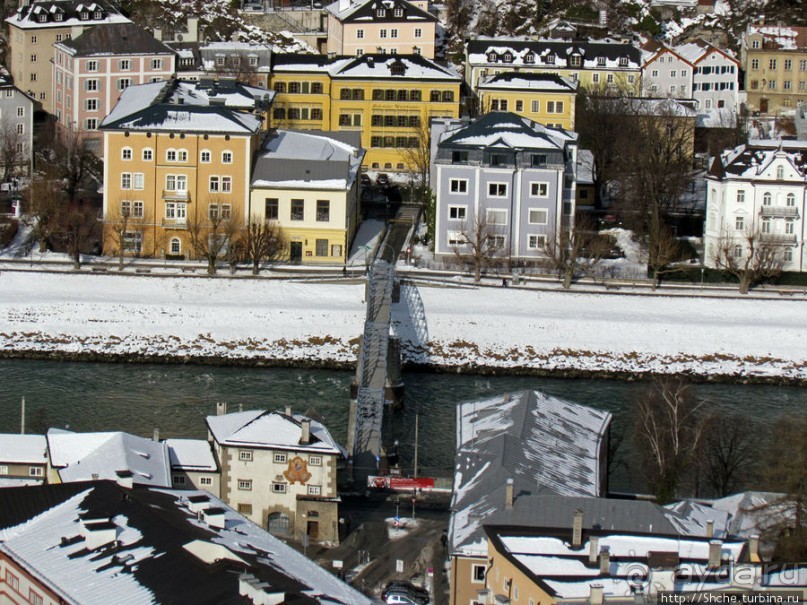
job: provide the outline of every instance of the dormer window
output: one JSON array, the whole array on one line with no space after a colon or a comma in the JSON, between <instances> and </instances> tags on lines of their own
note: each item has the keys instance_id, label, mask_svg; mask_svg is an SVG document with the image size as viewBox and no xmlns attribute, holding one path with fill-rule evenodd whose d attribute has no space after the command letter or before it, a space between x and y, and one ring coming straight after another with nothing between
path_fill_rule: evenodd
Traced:
<instances>
[{"instance_id":1,"label":"dormer window","mask_svg":"<svg viewBox=\"0 0 807 605\"><path fill-rule=\"evenodd\" d=\"M554 54L550 54L545 57L545 60L546 64L553 65L555 64L555 56Z\"/></svg>"},{"instance_id":2,"label":"dormer window","mask_svg":"<svg viewBox=\"0 0 807 605\"><path fill-rule=\"evenodd\" d=\"M59 22L63 21L63 17L64 17L63 13L59 12L58 12L54 15L55 21Z\"/></svg>"},{"instance_id":3,"label":"dormer window","mask_svg":"<svg viewBox=\"0 0 807 605\"><path fill-rule=\"evenodd\" d=\"M47 22L47 15L44 13L40 13L38 16L38 22L43 23Z\"/></svg>"},{"instance_id":4,"label":"dormer window","mask_svg":"<svg viewBox=\"0 0 807 605\"><path fill-rule=\"evenodd\" d=\"M405 75L406 67L401 63L395 63L390 66L390 71L392 75L398 75L402 76Z\"/></svg>"},{"instance_id":5,"label":"dormer window","mask_svg":"<svg viewBox=\"0 0 807 605\"><path fill-rule=\"evenodd\" d=\"M378 18L382 18L386 16L386 9L382 8L378 8L376 12L376 15Z\"/></svg>"},{"instance_id":6,"label":"dormer window","mask_svg":"<svg viewBox=\"0 0 807 605\"><path fill-rule=\"evenodd\" d=\"M597 60L597 66L599 67L603 67L606 65L606 61L605 57L598 57Z\"/></svg>"},{"instance_id":7,"label":"dormer window","mask_svg":"<svg viewBox=\"0 0 807 605\"><path fill-rule=\"evenodd\" d=\"M497 62L498 58L498 56L496 52L489 52L487 56L487 58L488 62L493 63Z\"/></svg>"},{"instance_id":8,"label":"dormer window","mask_svg":"<svg viewBox=\"0 0 807 605\"><path fill-rule=\"evenodd\" d=\"M513 57L512 53L508 52L506 52L503 56L503 61L507 63L511 63L513 61Z\"/></svg>"},{"instance_id":9,"label":"dormer window","mask_svg":"<svg viewBox=\"0 0 807 605\"><path fill-rule=\"evenodd\" d=\"M523 60L525 64L534 64L535 62L535 54L531 52L530 52L525 55Z\"/></svg>"},{"instance_id":10,"label":"dormer window","mask_svg":"<svg viewBox=\"0 0 807 605\"><path fill-rule=\"evenodd\" d=\"M101 20L102 18L102 12L99 10L98 10L94 12L94 17L92 17L96 20Z\"/></svg>"},{"instance_id":11,"label":"dormer window","mask_svg":"<svg viewBox=\"0 0 807 605\"><path fill-rule=\"evenodd\" d=\"M582 57L579 55L572 55L570 58L570 65L573 67L580 67L582 64Z\"/></svg>"},{"instance_id":12,"label":"dormer window","mask_svg":"<svg viewBox=\"0 0 807 605\"><path fill-rule=\"evenodd\" d=\"M85 11L81 11L83 12L80 12L80 20L84 21L85 20L89 20L89 13Z\"/></svg>"},{"instance_id":13,"label":"dormer window","mask_svg":"<svg viewBox=\"0 0 807 605\"><path fill-rule=\"evenodd\" d=\"M394 11L394 17L398 18L402 18L404 16L404 12L403 8L395 8Z\"/></svg>"},{"instance_id":14,"label":"dormer window","mask_svg":"<svg viewBox=\"0 0 807 605\"><path fill-rule=\"evenodd\" d=\"M619 66L622 67L626 67L628 64L628 59L625 57L620 57L619 60Z\"/></svg>"}]
</instances>

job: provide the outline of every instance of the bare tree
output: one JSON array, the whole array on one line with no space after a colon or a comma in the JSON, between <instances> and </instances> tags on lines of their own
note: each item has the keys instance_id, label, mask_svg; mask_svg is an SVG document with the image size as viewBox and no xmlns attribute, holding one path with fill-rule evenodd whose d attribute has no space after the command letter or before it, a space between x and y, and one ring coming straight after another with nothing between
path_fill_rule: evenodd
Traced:
<instances>
[{"instance_id":1,"label":"bare tree","mask_svg":"<svg viewBox=\"0 0 807 605\"><path fill-rule=\"evenodd\" d=\"M81 254L90 252L97 242L99 234L98 229L98 212L84 204L67 204L62 207L57 218L58 224L58 235L64 244L68 254L72 260L74 269L78 270L81 266Z\"/></svg>"},{"instance_id":2,"label":"bare tree","mask_svg":"<svg viewBox=\"0 0 807 605\"><path fill-rule=\"evenodd\" d=\"M26 171L22 168L27 162L28 158L28 154L25 149L25 137L17 129L17 125L4 118L0 125L0 167L2 170L2 182L8 182L15 173Z\"/></svg>"},{"instance_id":3,"label":"bare tree","mask_svg":"<svg viewBox=\"0 0 807 605\"><path fill-rule=\"evenodd\" d=\"M122 271L124 267L124 260L127 253L131 255L139 255L142 251L142 240L145 227L142 205L137 207L132 200L120 200L117 206L109 209L105 221L105 227L110 239L115 247L111 252L118 256L119 265L118 270Z\"/></svg>"},{"instance_id":4,"label":"bare tree","mask_svg":"<svg viewBox=\"0 0 807 605\"><path fill-rule=\"evenodd\" d=\"M244 253L244 257L252 263L252 275L259 275L261 262L278 258L285 252L287 245L282 231L276 221L261 221L253 217L245 229L240 241Z\"/></svg>"},{"instance_id":5,"label":"bare tree","mask_svg":"<svg viewBox=\"0 0 807 605\"><path fill-rule=\"evenodd\" d=\"M27 211L28 217L33 220L33 228L31 234L31 239L39 241L39 252L47 251L48 242L58 228L58 217L62 204L61 194L57 189L58 185L51 181L43 179L35 179L28 190Z\"/></svg>"},{"instance_id":6,"label":"bare tree","mask_svg":"<svg viewBox=\"0 0 807 605\"><path fill-rule=\"evenodd\" d=\"M575 276L580 272L588 273L594 268L610 249L610 244L607 238L598 234L595 230L593 222L587 217L578 217L575 226L563 226L557 235L551 234L547 237L544 248L547 263L562 276L562 285L563 289L569 289Z\"/></svg>"},{"instance_id":7,"label":"bare tree","mask_svg":"<svg viewBox=\"0 0 807 605\"><path fill-rule=\"evenodd\" d=\"M231 214L229 206L219 203L218 198L210 197L206 216L199 216L204 211L199 208L193 218L189 218L187 223L191 241L191 246L196 256L207 261L208 265L207 270L208 274L212 275L216 273L216 266L219 261L232 259L231 247L235 242L241 229L239 222Z\"/></svg>"},{"instance_id":8,"label":"bare tree","mask_svg":"<svg viewBox=\"0 0 807 605\"><path fill-rule=\"evenodd\" d=\"M718 268L738 279L740 294L747 294L750 288L757 284L774 278L781 274L784 263L784 246L773 237L761 233L760 229L749 229L739 238L735 238L726 228L722 230L717 242L713 245L710 251L712 262Z\"/></svg>"},{"instance_id":9,"label":"bare tree","mask_svg":"<svg viewBox=\"0 0 807 605\"><path fill-rule=\"evenodd\" d=\"M667 377L654 379L650 387L634 403L634 441L641 460L648 486L662 505L674 498L679 487L684 469L693 462L700 448L706 426L703 410L704 401L696 399L683 382Z\"/></svg>"},{"instance_id":10,"label":"bare tree","mask_svg":"<svg viewBox=\"0 0 807 605\"><path fill-rule=\"evenodd\" d=\"M647 239L648 243L647 246L648 268L650 270L652 281L652 289L654 290L658 287L660 278L662 274L679 270L675 268L668 268L671 263L680 259L681 253L680 245L670 229L665 225L658 221L651 225L651 231L650 235Z\"/></svg>"},{"instance_id":11,"label":"bare tree","mask_svg":"<svg viewBox=\"0 0 807 605\"><path fill-rule=\"evenodd\" d=\"M429 189L429 180L431 144L430 125L428 121L421 118L414 130L413 134L409 137L407 146L399 149L401 157L407 165L412 176L413 188L413 201L423 204L426 200L426 195Z\"/></svg>"},{"instance_id":12,"label":"bare tree","mask_svg":"<svg viewBox=\"0 0 807 605\"><path fill-rule=\"evenodd\" d=\"M55 161L53 167L57 172L57 176L62 179L63 189L71 204L77 202L79 190L89 182L93 176L98 180L102 172L101 163L97 156L89 149L86 138L82 133L71 129L66 132L60 141L56 143L54 151Z\"/></svg>"},{"instance_id":13,"label":"bare tree","mask_svg":"<svg viewBox=\"0 0 807 605\"><path fill-rule=\"evenodd\" d=\"M483 208L475 218L467 221L465 226L459 233L461 243L454 247L455 256L461 263L468 264L473 268L475 282L479 283L483 269L498 265L502 259L503 247L500 242L501 237L492 226L488 225Z\"/></svg>"},{"instance_id":14,"label":"bare tree","mask_svg":"<svg viewBox=\"0 0 807 605\"><path fill-rule=\"evenodd\" d=\"M748 417L737 414L714 414L709 420L703 443L703 454L701 461L704 477L715 496L724 497L742 489L758 462L758 450L756 446L757 427Z\"/></svg>"}]
</instances>

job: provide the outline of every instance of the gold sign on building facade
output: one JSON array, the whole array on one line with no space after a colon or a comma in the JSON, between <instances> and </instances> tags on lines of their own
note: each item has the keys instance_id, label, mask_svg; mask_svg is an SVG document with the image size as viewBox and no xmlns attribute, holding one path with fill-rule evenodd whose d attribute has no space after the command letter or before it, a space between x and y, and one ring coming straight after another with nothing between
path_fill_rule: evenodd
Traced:
<instances>
[{"instance_id":1,"label":"gold sign on building facade","mask_svg":"<svg viewBox=\"0 0 807 605\"><path fill-rule=\"evenodd\" d=\"M290 484L293 484L298 481L302 484L306 484L312 475L307 470L307 462L298 456L296 456L290 460L288 468L283 474Z\"/></svg>"}]
</instances>

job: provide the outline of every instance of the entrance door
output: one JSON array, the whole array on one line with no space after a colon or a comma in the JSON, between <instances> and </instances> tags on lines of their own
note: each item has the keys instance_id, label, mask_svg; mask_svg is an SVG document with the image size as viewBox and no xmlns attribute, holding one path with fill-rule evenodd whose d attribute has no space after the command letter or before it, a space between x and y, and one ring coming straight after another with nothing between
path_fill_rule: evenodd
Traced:
<instances>
[{"instance_id":1,"label":"entrance door","mask_svg":"<svg viewBox=\"0 0 807 605\"><path fill-rule=\"evenodd\" d=\"M768 112L768 99L760 99L760 113L765 114Z\"/></svg>"},{"instance_id":2,"label":"entrance door","mask_svg":"<svg viewBox=\"0 0 807 605\"><path fill-rule=\"evenodd\" d=\"M318 539L318 521L307 521L307 535L312 539Z\"/></svg>"},{"instance_id":3,"label":"entrance door","mask_svg":"<svg viewBox=\"0 0 807 605\"><path fill-rule=\"evenodd\" d=\"M290 262L301 262L302 258L303 246L302 242L291 242L290 247Z\"/></svg>"}]
</instances>

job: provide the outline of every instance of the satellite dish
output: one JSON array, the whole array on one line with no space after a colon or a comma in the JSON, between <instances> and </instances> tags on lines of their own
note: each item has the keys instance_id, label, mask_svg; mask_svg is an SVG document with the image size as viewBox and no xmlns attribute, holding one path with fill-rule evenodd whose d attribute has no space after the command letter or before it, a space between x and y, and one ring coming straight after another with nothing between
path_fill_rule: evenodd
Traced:
<instances>
[{"instance_id":1,"label":"satellite dish","mask_svg":"<svg viewBox=\"0 0 807 605\"><path fill-rule=\"evenodd\" d=\"M182 42L184 41L184 37L183 34L177 34L177 36L176 37L178 42Z\"/></svg>"}]
</instances>

